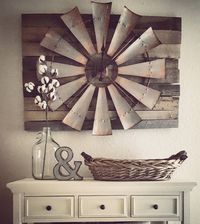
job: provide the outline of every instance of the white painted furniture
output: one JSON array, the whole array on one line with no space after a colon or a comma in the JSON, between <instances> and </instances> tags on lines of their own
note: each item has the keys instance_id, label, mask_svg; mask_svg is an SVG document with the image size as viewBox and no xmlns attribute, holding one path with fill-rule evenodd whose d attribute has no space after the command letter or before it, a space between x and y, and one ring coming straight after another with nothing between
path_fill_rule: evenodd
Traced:
<instances>
[{"instance_id":1,"label":"white painted furniture","mask_svg":"<svg viewBox=\"0 0 200 224\"><path fill-rule=\"evenodd\" d=\"M6 184L13 194L13 224L47 222L105 222L130 221L134 223L134 221L142 221L150 223L154 221L163 221L160 223L173 223L190 224L189 218L190 208L189 193L196 184L193 182L174 182L170 181L134 182L120 182L87 180L79 181L65 181L47 180L43 181L30 179L24 179Z\"/></svg>"}]
</instances>

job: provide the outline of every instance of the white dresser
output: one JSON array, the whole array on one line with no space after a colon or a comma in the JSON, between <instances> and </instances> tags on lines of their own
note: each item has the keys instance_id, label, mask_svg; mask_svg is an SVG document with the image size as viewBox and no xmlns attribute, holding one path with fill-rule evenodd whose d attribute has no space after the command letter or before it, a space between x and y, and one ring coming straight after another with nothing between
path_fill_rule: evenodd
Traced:
<instances>
[{"instance_id":1,"label":"white dresser","mask_svg":"<svg viewBox=\"0 0 200 224\"><path fill-rule=\"evenodd\" d=\"M134 223L139 221L144 222L163 221L163 223L173 223L190 224L189 218L190 208L189 193L197 183L191 182L154 181L143 182L143 181L138 182L128 181L123 182L105 181L86 180L80 181L68 181L46 180L43 181L31 179L24 179L6 184L13 194L13 224L47 222L117 222L125 221Z\"/></svg>"}]
</instances>

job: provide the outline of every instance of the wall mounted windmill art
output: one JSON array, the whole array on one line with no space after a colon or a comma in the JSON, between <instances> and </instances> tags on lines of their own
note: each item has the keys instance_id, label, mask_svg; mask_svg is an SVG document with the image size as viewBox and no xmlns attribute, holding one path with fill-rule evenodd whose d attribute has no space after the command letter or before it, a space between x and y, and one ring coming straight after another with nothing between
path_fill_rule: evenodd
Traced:
<instances>
[{"instance_id":1,"label":"wall mounted windmill art","mask_svg":"<svg viewBox=\"0 0 200 224\"><path fill-rule=\"evenodd\" d=\"M58 77L61 84L56 91L57 99L50 103L49 124L55 130L91 130L94 135L111 135L113 129L148 128L161 128L178 127L179 76L178 61L180 54L181 28L181 19L174 17L155 17L141 16L124 6L121 15L112 15L112 3L105 3L91 2L91 14L81 14L77 6L63 15L37 14L22 15L23 59L23 81L35 81L43 76L36 69L36 65L39 55L46 55L46 63L48 67L58 68ZM25 130L39 130L44 124L44 114L34 106L31 96L24 93L25 99Z\"/></svg>"}]
</instances>

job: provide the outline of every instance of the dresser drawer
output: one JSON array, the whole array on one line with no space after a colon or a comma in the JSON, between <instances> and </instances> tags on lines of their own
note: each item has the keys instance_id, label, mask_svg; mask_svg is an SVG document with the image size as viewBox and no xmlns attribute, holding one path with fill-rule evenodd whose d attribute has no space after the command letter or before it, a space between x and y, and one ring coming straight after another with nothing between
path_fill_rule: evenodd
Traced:
<instances>
[{"instance_id":1,"label":"dresser drawer","mask_svg":"<svg viewBox=\"0 0 200 224\"><path fill-rule=\"evenodd\" d=\"M157 196L159 195L153 196L142 196L138 195L136 196L132 196L131 199L131 216L134 217L163 217L170 218L174 217L175 218L179 218L180 214L180 197L178 196L168 196L170 195L162 196Z\"/></svg>"},{"instance_id":2,"label":"dresser drawer","mask_svg":"<svg viewBox=\"0 0 200 224\"><path fill-rule=\"evenodd\" d=\"M59 197L61 196L53 197L47 197L43 196L45 197L25 197L25 217L28 218L49 218L49 217L53 218L62 217L66 218L68 217L70 218L74 216L74 197Z\"/></svg>"},{"instance_id":3,"label":"dresser drawer","mask_svg":"<svg viewBox=\"0 0 200 224\"><path fill-rule=\"evenodd\" d=\"M125 196L79 196L79 217L127 217L128 212L127 209L128 209L127 204L127 197Z\"/></svg>"}]
</instances>

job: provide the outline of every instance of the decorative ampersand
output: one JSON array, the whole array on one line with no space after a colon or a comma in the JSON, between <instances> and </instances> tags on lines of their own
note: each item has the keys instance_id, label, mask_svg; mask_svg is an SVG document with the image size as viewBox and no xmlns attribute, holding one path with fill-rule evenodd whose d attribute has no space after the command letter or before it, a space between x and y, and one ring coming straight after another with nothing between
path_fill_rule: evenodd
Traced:
<instances>
[{"instance_id":1,"label":"decorative ampersand","mask_svg":"<svg viewBox=\"0 0 200 224\"><path fill-rule=\"evenodd\" d=\"M74 161L74 163L75 167L73 169L72 166L68 163L72 160L73 156L73 153L71 149L72 148L66 147L60 147L56 150L55 155L55 156L58 162L55 166L53 172L54 170L54 175L56 179L61 180L68 180L72 179L77 180L82 180L83 178L78 173L78 171L82 163L81 161ZM68 174L69 175L67 175L62 172L62 167L65 169ZM67 152L67 158L64 158L63 156L63 152Z\"/></svg>"}]
</instances>

